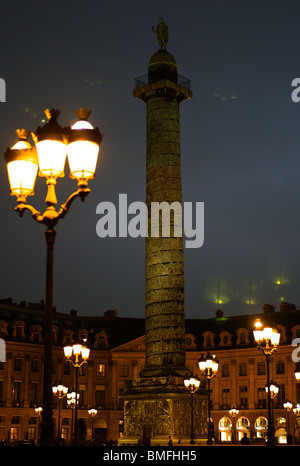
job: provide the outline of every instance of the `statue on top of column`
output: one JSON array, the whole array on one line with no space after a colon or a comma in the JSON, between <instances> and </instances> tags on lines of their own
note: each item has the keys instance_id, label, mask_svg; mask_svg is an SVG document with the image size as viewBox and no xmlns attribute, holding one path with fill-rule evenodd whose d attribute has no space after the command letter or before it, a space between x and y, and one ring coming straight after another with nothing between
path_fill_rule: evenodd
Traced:
<instances>
[{"instance_id":1,"label":"statue on top of column","mask_svg":"<svg viewBox=\"0 0 300 466\"><path fill-rule=\"evenodd\" d=\"M162 49L166 49L166 45L168 41L168 27L166 23L165 24L162 17L159 18L159 23L156 28L152 27L152 32L157 34L157 40L161 48Z\"/></svg>"}]
</instances>

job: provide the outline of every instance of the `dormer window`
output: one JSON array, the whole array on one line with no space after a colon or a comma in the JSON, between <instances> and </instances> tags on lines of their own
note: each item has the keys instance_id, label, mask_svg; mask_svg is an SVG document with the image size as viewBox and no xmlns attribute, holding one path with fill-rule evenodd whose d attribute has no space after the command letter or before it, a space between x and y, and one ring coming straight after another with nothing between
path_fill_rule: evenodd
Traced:
<instances>
[{"instance_id":1,"label":"dormer window","mask_svg":"<svg viewBox=\"0 0 300 466\"><path fill-rule=\"evenodd\" d=\"M248 330L244 328L241 328L237 330L237 345L248 345L249 343L249 332Z\"/></svg>"},{"instance_id":2,"label":"dormer window","mask_svg":"<svg viewBox=\"0 0 300 466\"><path fill-rule=\"evenodd\" d=\"M211 348L215 347L215 335L214 333L210 331L207 331L203 333L203 348Z\"/></svg>"},{"instance_id":3,"label":"dormer window","mask_svg":"<svg viewBox=\"0 0 300 466\"><path fill-rule=\"evenodd\" d=\"M232 335L227 331L223 331L220 335L220 346L231 346L232 344Z\"/></svg>"}]
</instances>

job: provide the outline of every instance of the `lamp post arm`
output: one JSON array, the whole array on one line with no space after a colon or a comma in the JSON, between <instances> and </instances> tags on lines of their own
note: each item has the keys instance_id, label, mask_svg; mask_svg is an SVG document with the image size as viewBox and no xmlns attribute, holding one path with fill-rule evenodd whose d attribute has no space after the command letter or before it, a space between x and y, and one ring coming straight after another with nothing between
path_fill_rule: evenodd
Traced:
<instances>
[{"instance_id":1,"label":"lamp post arm","mask_svg":"<svg viewBox=\"0 0 300 466\"><path fill-rule=\"evenodd\" d=\"M42 223L44 218L43 215L32 206L28 204L21 202L15 207L15 211L17 211L21 217L22 217L25 211L28 210L31 212L32 216L37 222Z\"/></svg>"},{"instance_id":2,"label":"lamp post arm","mask_svg":"<svg viewBox=\"0 0 300 466\"><path fill-rule=\"evenodd\" d=\"M79 188L76 192L72 193L64 204L62 204L57 214L57 221L61 218L62 218L67 214L70 209L71 205L73 202L75 198L79 196L81 199L81 201L84 201L86 196L90 193L90 189L86 187L79 187Z\"/></svg>"},{"instance_id":3,"label":"lamp post arm","mask_svg":"<svg viewBox=\"0 0 300 466\"><path fill-rule=\"evenodd\" d=\"M15 207L15 211L18 212L21 217L23 216L25 211L27 210L31 212L33 219L40 223L46 224L48 227L53 228L58 222L62 218L67 214L75 198L80 197L82 202L90 192L90 189L85 186L79 186L78 190L71 194L68 198L64 204L62 204L58 212L56 212L53 206L49 206L43 214L42 214L36 209L31 205L23 202L19 202L17 206Z\"/></svg>"}]
</instances>

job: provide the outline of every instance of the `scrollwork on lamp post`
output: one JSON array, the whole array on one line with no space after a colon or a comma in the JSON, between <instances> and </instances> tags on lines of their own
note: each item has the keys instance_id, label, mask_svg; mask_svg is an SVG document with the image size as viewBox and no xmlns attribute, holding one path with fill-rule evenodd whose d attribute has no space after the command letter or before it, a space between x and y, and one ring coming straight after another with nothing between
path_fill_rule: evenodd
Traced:
<instances>
[{"instance_id":1,"label":"scrollwork on lamp post","mask_svg":"<svg viewBox=\"0 0 300 466\"><path fill-rule=\"evenodd\" d=\"M67 213L75 198L80 197L83 202L90 191L88 187L88 180L94 178L99 150L102 136L98 129L93 127L87 120L90 112L81 108L77 112L79 119L72 127L62 128L57 121L60 111L46 109L46 114L48 121L43 127L39 127L32 135L35 145L34 147L27 141L30 131L22 129L17 131L19 141L5 152L11 195L17 196L17 205L15 209L21 217L28 210L36 222L46 226L45 232L47 249L46 268L46 288L44 334L44 366L42 408L43 406L40 436L40 445L54 445L54 426L52 404L52 323L53 301L53 260L56 232L54 228L57 224ZM66 157L68 157L70 172L70 177L76 179L78 183L78 189L72 193L59 210L54 209L57 203L55 188L58 177L63 177ZM37 175L45 177L48 190L45 201L47 208L43 214L27 202L27 197L34 195L34 188Z\"/></svg>"}]
</instances>

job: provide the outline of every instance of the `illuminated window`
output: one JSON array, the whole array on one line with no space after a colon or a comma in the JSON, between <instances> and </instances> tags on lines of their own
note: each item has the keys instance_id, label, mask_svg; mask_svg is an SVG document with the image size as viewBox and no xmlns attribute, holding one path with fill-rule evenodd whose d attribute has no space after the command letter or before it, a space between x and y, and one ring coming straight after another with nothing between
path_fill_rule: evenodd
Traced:
<instances>
[{"instance_id":1,"label":"illuminated window","mask_svg":"<svg viewBox=\"0 0 300 466\"><path fill-rule=\"evenodd\" d=\"M99 377L105 377L106 373L106 369L105 364L101 363L97 363L99 364L96 364L96 376Z\"/></svg>"}]
</instances>

